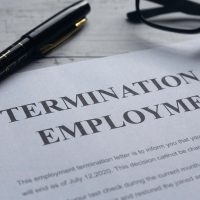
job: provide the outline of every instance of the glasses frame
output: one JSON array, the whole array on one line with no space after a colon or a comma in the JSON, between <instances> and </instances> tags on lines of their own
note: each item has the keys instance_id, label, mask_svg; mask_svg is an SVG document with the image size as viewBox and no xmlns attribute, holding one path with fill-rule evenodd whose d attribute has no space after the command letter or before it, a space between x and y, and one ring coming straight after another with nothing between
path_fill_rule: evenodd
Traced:
<instances>
[{"instance_id":1,"label":"glasses frame","mask_svg":"<svg viewBox=\"0 0 200 200\"><path fill-rule=\"evenodd\" d=\"M146 20L142 13L142 10L140 8L140 2L142 1L138 0L135 0L136 11L137 13L137 17L139 17L140 21L154 28L166 31L178 33L189 34L195 34L200 33L200 28L192 29L191 30L187 29L172 28L156 24L149 22L151 21ZM165 4L162 6L164 6L165 12L162 13L166 13L173 12L177 11L177 8L176 10L172 8L167 8ZM188 1L186 0L181 0L184 1ZM141 0L143 1L145 0Z\"/></svg>"}]
</instances>

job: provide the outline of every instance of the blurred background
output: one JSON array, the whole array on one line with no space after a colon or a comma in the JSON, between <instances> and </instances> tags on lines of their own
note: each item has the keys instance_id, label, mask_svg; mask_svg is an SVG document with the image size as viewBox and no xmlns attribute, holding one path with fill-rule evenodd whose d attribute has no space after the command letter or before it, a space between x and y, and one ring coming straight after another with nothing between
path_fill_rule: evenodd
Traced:
<instances>
[{"instance_id":1,"label":"blurred background","mask_svg":"<svg viewBox=\"0 0 200 200\"><path fill-rule=\"evenodd\" d=\"M198 38L199 34L193 35L188 35L166 32L154 29L144 24L133 24L127 21L126 13L135 9L135 0L88 0L91 5L91 12L88 16L88 23L81 31L68 41L49 54L44 58L33 63L27 68L25 70L35 69L52 65L57 65L76 61L85 60L102 57L133 51L141 50L160 46L193 39ZM70 4L76 2L72 0L0 0L0 51L2 50L18 39L22 35L49 17Z\"/></svg>"}]
</instances>

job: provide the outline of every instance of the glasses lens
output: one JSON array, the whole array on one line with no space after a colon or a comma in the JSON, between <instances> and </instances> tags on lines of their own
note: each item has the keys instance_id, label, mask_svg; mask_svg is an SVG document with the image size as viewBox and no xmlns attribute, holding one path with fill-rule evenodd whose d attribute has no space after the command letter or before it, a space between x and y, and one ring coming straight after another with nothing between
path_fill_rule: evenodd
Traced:
<instances>
[{"instance_id":1,"label":"glasses lens","mask_svg":"<svg viewBox=\"0 0 200 200\"><path fill-rule=\"evenodd\" d=\"M200 28L200 0L141 0L140 3L140 10L141 14L145 20L154 24L170 28L193 30L199 28Z\"/></svg>"}]
</instances>

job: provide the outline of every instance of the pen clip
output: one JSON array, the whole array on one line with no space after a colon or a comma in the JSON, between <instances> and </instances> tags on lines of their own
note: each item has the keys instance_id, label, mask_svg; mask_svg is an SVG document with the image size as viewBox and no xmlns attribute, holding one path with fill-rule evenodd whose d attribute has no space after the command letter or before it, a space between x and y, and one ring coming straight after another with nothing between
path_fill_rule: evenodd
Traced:
<instances>
[{"instance_id":1,"label":"pen clip","mask_svg":"<svg viewBox=\"0 0 200 200\"><path fill-rule=\"evenodd\" d=\"M74 29L68 33L64 36L60 38L56 41L52 43L47 44L47 45L42 47L41 49L40 47L40 53L43 55L54 49L65 41L78 31L81 27L82 29L82 25L83 27L87 21L87 20L88 19L84 18L82 19L76 23L75 22Z\"/></svg>"}]
</instances>

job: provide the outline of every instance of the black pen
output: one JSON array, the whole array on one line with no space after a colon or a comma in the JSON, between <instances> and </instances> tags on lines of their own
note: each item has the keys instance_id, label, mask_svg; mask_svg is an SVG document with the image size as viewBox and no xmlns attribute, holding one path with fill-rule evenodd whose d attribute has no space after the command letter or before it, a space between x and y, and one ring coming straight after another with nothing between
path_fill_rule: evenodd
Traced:
<instances>
[{"instance_id":1,"label":"black pen","mask_svg":"<svg viewBox=\"0 0 200 200\"><path fill-rule=\"evenodd\" d=\"M81 0L66 8L62 10L30 31L22 36L19 40L2 52L0 54L0 79L5 78L7 75L16 70L25 64L30 60L34 58L39 57L44 55L62 43L81 28L86 22L86 16L90 10L90 6L87 1Z\"/></svg>"}]
</instances>

